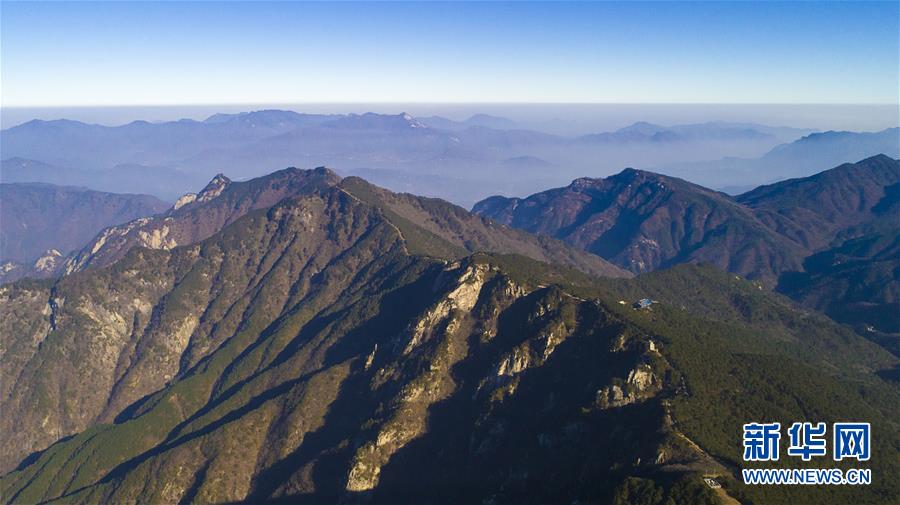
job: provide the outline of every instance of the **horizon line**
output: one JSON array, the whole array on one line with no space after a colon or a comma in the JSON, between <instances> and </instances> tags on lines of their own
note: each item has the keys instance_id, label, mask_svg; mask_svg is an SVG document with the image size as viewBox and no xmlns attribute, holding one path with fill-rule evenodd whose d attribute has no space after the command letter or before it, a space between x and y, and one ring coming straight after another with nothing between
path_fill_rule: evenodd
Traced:
<instances>
[{"instance_id":1,"label":"horizon line","mask_svg":"<svg viewBox=\"0 0 900 505\"><path fill-rule=\"evenodd\" d=\"M541 101L525 102L483 101L464 102L450 101L299 101L295 102L228 102L206 103L198 102L194 103L124 104L80 104L4 105L0 102L0 110L11 109L90 108L155 107L216 107L261 106L265 105L278 106L309 105L440 105L517 105L521 106L536 105L620 105L624 106L643 105L718 105L741 106L772 106L776 105L787 106L893 106L900 107L900 101L896 102L585 102Z\"/></svg>"}]
</instances>

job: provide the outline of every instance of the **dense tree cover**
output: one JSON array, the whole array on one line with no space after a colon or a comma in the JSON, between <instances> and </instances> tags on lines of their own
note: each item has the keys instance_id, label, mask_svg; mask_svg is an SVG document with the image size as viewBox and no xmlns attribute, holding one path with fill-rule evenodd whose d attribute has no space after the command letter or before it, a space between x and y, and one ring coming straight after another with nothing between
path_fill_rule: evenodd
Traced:
<instances>
[{"instance_id":1,"label":"dense tree cover","mask_svg":"<svg viewBox=\"0 0 900 505\"><path fill-rule=\"evenodd\" d=\"M711 489L696 476L685 476L673 482L662 483L650 479L635 477L630 477L624 480L616 490L613 501L613 505L679 505L683 504L702 505L716 505L720 503L719 499Z\"/></svg>"}]
</instances>

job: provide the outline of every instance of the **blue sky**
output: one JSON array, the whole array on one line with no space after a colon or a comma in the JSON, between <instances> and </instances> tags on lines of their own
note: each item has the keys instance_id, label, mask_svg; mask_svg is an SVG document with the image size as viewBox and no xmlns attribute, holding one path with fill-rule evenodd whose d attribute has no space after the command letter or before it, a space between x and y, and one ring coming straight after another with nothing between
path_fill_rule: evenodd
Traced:
<instances>
[{"instance_id":1,"label":"blue sky","mask_svg":"<svg viewBox=\"0 0 900 505\"><path fill-rule=\"evenodd\" d=\"M897 103L900 90L899 3L745 2L448 3L138 2L74 3L3 2L0 6L3 107L118 105L365 102L709 103Z\"/></svg>"}]
</instances>

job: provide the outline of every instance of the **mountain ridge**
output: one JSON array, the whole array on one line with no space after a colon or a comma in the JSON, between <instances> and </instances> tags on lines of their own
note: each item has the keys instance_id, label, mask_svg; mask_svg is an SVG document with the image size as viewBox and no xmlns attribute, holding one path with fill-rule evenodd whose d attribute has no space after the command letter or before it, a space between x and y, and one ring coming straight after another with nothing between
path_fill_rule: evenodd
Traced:
<instances>
[{"instance_id":1,"label":"mountain ridge","mask_svg":"<svg viewBox=\"0 0 900 505\"><path fill-rule=\"evenodd\" d=\"M147 247L153 249L167 249L199 242L249 212L274 205L284 198L291 198L315 192L328 187L337 186L392 214L395 220L416 235L425 249L435 249L431 242L448 242L439 247L440 251L456 250L459 256L474 252L519 253L535 259L567 265L593 275L626 276L631 275L598 257L568 247L556 240L532 236L517 230L493 227L482 218L448 202L405 194L396 194L354 177L342 179L330 169L320 167L312 170L289 168L261 177L241 182L233 182L222 174L217 175L198 193L189 193L183 196L166 212L102 230L78 251L54 263L55 268L28 272L43 277L60 274L70 274L87 269L108 266L123 258L133 247Z\"/></svg>"},{"instance_id":2,"label":"mountain ridge","mask_svg":"<svg viewBox=\"0 0 900 505\"><path fill-rule=\"evenodd\" d=\"M728 270L773 284L778 271L799 268L802 247L772 232L747 209L723 194L676 178L630 168L604 179L579 178L566 187L550 190L522 199L491 198L473 206L473 212L495 219L502 223L538 234L553 236L579 248L592 252L636 273L651 270L686 261L710 261Z\"/></svg>"},{"instance_id":3,"label":"mountain ridge","mask_svg":"<svg viewBox=\"0 0 900 505\"><path fill-rule=\"evenodd\" d=\"M835 234L865 223L873 218L873 214L888 212L897 213L897 196L890 193L890 187L900 183L900 163L882 153L855 163L847 163L805 178L790 179L769 185L765 185L735 197L736 201L753 209L765 221L781 233L792 238L811 250L817 250L836 239ZM786 220L791 221L794 229L787 228ZM885 206L885 211L875 211L880 205Z\"/></svg>"},{"instance_id":4,"label":"mountain ridge","mask_svg":"<svg viewBox=\"0 0 900 505\"><path fill-rule=\"evenodd\" d=\"M16 179L95 186L102 171L104 189L122 192L145 188L166 199L174 199L227 167L229 175L237 180L263 175L261 167L327 165L344 175L366 170L399 171L417 179L416 193L438 196L467 207L493 193L508 191L530 193L550 184L558 184L582 174L604 173L627 163L641 167L719 156L760 156L775 146L807 132L761 125L716 122L668 126L654 132L655 138L626 130L597 134L612 139L604 142L588 142L573 135L558 135L542 131L540 123L517 123L476 114L462 121L416 118L409 114L305 114L281 110L264 110L233 114L215 114L199 122L191 119L162 122L137 121L119 126L93 125L76 122L30 122L0 131L5 156L23 158L70 169L65 172L9 169ZM510 163L517 159L542 159L553 165L552 171L543 163ZM399 190L406 188L402 180L388 189ZM385 177L377 181L393 183L396 179ZM614 139L622 136L636 135L635 139ZM116 169L140 166L142 170Z\"/></svg>"}]
</instances>

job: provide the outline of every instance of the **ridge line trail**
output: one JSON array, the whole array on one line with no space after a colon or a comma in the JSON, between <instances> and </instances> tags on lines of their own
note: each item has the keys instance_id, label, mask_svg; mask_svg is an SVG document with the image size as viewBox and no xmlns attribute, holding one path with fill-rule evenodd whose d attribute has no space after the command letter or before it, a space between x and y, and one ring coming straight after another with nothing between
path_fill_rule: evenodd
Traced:
<instances>
[{"instance_id":1,"label":"ridge line trail","mask_svg":"<svg viewBox=\"0 0 900 505\"><path fill-rule=\"evenodd\" d=\"M405 254L410 257L411 255L407 247L406 240L401 230L392 222L385 215L385 222L395 230L398 234L401 240L401 245ZM354 195L343 188L337 187L337 189L350 197L360 204L371 205L364 202ZM374 205L371 206L375 207Z\"/></svg>"}]
</instances>

